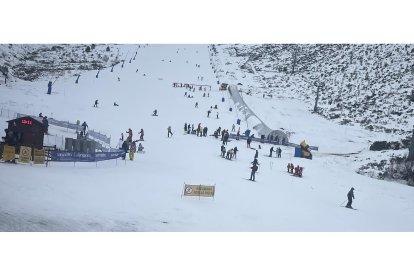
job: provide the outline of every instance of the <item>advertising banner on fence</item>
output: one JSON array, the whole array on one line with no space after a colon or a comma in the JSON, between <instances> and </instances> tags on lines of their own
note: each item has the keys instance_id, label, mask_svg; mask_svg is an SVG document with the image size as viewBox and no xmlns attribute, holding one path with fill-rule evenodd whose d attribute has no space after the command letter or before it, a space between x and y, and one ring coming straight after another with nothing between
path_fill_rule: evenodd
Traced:
<instances>
[{"instance_id":1,"label":"advertising banner on fence","mask_svg":"<svg viewBox=\"0 0 414 276\"><path fill-rule=\"evenodd\" d=\"M108 160L112 159L116 159L123 156L124 152L122 151L108 152L86 153L73 152L57 151L50 151L50 161L61 162L94 162Z\"/></svg>"},{"instance_id":2,"label":"advertising banner on fence","mask_svg":"<svg viewBox=\"0 0 414 276\"><path fill-rule=\"evenodd\" d=\"M24 163L29 163L31 158L31 149L30 147L22 146L20 147L19 162Z\"/></svg>"},{"instance_id":3,"label":"advertising banner on fence","mask_svg":"<svg viewBox=\"0 0 414 276\"><path fill-rule=\"evenodd\" d=\"M10 146L6 145L4 146L3 155L3 160L6 161L13 161L15 158L15 147Z\"/></svg>"},{"instance_id":4,"label":"advertising banner on fence","mask_svg":"<svg viewBox=\"0 0 414 276\"><path fill-rule=\"evenodd\" d=\"M41 149L42 150L36 149L34 149L34 164L44 164L45 162L45 150Z\"/></svg>"},{"instance_id":5,"label":"advertising banner on fence","mask_svg":"<svg viewBox=\"0 0 414 276\"><path fill-rule=\"evenodd\" d=\"M184 196L197 196L202 197L200 196L207 197L214 197L215 191L215 186L201 185L196 185L184 184Z\"/></svg>"}]
</instances>

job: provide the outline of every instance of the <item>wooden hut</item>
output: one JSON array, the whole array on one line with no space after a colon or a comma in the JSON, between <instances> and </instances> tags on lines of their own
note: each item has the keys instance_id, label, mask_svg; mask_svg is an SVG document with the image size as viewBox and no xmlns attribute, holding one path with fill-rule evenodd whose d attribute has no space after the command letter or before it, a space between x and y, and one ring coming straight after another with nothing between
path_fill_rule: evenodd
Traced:
<instances>
[{"instance_id":1,"label":"wooden hut","mask_svg":"<svg viewBox=\"0 0 414 276\"><path fill-rule=\"evenodd\" d=\"M26 146L35 148L39 149L43 148L44 135L46 131L46 128L42 122L37 119L30 116L26 116L7 121L8 127L7 132L12 132L12 138L8 144L12 146Z\"/></svg>"}]
</instances>

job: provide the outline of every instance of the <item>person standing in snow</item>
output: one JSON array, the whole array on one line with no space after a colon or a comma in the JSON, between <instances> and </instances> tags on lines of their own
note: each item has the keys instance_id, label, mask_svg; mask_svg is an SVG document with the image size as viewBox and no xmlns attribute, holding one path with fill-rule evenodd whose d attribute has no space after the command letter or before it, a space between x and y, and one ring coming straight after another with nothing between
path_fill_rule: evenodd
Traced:
<instances>
[{"instance_id":1,"label":"person standing in snow","mask_svg":"<svg viewBox=\"0 0 414 276\"><path fill-rule=\"evenodd\" d=\"M129 157L132 162L134 159L134 154L136 151L136 143L134 140L131 144L129 153Z\"/></svg>"},{"instance_id":2,"label":"person standing in snow","mask_svg":"<svg viewBox=\"0 0 414 276\"><path fill-rule=\"evenodd\" d=\"M85 120L82 125L83 129L83 132L86 133L86 129L88 126Z\"/></svg>"},{"instance_id":3,"label":"person standing in snow","mask_svg":"<svg viewBox=\"0 0 414 276\"><path fill-rule=\"evenodd\" d=\"M226 149L224 146L224 142L221 146L221 157L225 158L223 157L225 157Z\"/></svg>"},{"instance_id":4,"label":"person standing in snow","mask_svg":"<svg viewBox=\"0 0 414 276\"><path fill-rule=\"evenodd\" d=\"M167 136L168 136L169 138L171 133L171 138L173 134L171 130L171 126L170 126L167 128L168 132Z\"/></svg>"},{"instance_id":5,"label":"person standing in snow","mask_svg":"<svg viewBox=\"0 0 414 276\"><path fill-rule=\"evenodd\" d=\"M127 141L130 143L132 142L133 133L131 129L129 127L128 131L125 132L128 133Z\"/></svg>"},{"instance_id":6,"label":"person standing in snow","mask_svg":"<svg viewBox=\"0 0 414 276\"><path fill-rule=\"evenodd\" d=\"M203 130L203 136L206 137L207 137L208 128L206 127L204 127Z\"/></svg>"},{"instance_id":7,"label":"person standing in snow","mask_svg":"<svg viewBox=\"0 0 414 276\"><path fill-rule=\"evenodd\" d=\"M237 147L234 147L233 151L234 155L234 158L237 159L237 154L238 150Z\"/></svg>"},{"instance_id":8,"label":"person standing in snow","mask_svg":"<svg viewBox=\"0 0 414 276\"><path fill-rule=\"evenodd\" d=\"M139 131L140 136L140 140L143 141L144 139L144 131L142 128L140 132Z\"/></svg>"},{"instance_id":9,"label":"person standing in snow","mask_svg":"<svg viewBox=\"0 0 414 276\"><path fill-rule=\"evenodd\" d=\"M233 123L232 128L232 130L230 131L235 132L235 125Z\"/></svg>"},{"instance_id":10,"label":"person standing in snow","mask_svg":"<svg viewBox=\"0 0 414 276\"><path fill-rule=\"evenodd\" d=\"M125 140L122 145L122 149L124 152L123 156L122 157L122 158L124 161L126 157L126 153L128 152L129 147L127 142Z\"/></svg>"},{"instance_id":11,"label":"person standing in snow","mask_svg":"<svg viewBox=\"0 0 414 276\"><path fill-rule=\"evenodd\" d=\"M187 123L185 123L184 128L184 133L188 132L187 131Z\"/></svg>"},{"instance_id":12,"label":"person standing in snow","mask_svg":"<svg viewBox=\"0 0 414 276\"><path fill-rule=\"evenodd\" d=\"M278 147L277 150L277 157L280 158L281 158L281 153L282 151L280 147Z\"/></svg>"},{"instance_id":13,"label":"person standing in snow","mask_svg":"<svg viewBox=\"0 0 414 276\"><path fill-rule=\"evenodd\" d=\"M239 140L240 138L240 128L239 128L236 135L236 140Z\"/></svg>"},{"instance_id":14,"label":"person standing in snow","mask_svg":"<svg viewBox=\"0 0 414 276\"><path fill-rule=\"evenodd\" d=\"M94 106L92 107L98 107L98 100L95 100Z\"/></svg>"},{"instance_id":15,"label":"person standing in snow","mask_svg":"<svg viewBox=\"0 0 414 276\"><path fill-rule=\"evenodd\" d=\"M195 103L195 108L198 108L198 102Z\"/></svg>"},{"instance_id":16,"label":"person standing in snow","mask_svg":"<svg viewBox=\"0 0 414 276\"><path fill-rule=\"evenodd\" d=\"M345 206L348 208L352 208L352 200L355 199L354 194L354 188L352 187L348 193L347 195L348 201L347 205Z\"/></svg>"},{"instance_id":17,"label":"person standing in snow","mask_svg":"<svg viewBox=\"0 0 414 276\"><path fill-rule=\"evenodd\" d=\"M52 81L49 81L48 86L48 90L47 94L49 94L50 95L52 91Z\"/></svg>"},{"instance_id":18,"label":"person standing in snow","mask_svg":"<svg viewBox=\"0 0 414 276\"><path fill-rule=\"evenodd\" d=\"M216 118L219 119L219 113L217 111Z\"/></svg>"},{"instance_id":19,"label":"person standing in snow","mask_svg":"<svg viewBox=\"0 0 414 276\"><path fill-rule=\"evenodd\" d=\"M258 150L256 150L254 158L257 159L258 157Z\"/></svg>"},{"instance_id":20,"label":"person standing in snow","mask_svg":"<svg viewBox=\"0 0 414 276\"><path fill-rule=\"evenodd\" d=\"M211 111L212 110L208 110L207 113L207 117L209 118Z\"/></svg>"},{"instance_id":21,"label":"person standing in snow","mask_svg":"<svg viewBox=\"0 0 414 276\"><path fill-rule=\"evenodd\" d=\"M252 137L248 137L247 140L247 148L250 148L251 140L252 142Z\"/></svg>"},{"instance_id":22,"label":"person standing in snow","mask_svg":"<svg viewBox=\"0 0 414 276\"><path fill-rule=\"evenodd\" d=\"M48 116L44 116L42 120L42 122L45 128L45 134L48 134L48 130L49 124L47 117Z\"/></svg>"},{"instance_id":23,"label":"person standing in snow","mask_svg":"<svg viewBox=\"0 0 414 276\"><path fill-rule=\"evenodd\" d=\"M274 151L273 146L272 148L271 146L270 151L269 157L272 157L272 153L277 151Z\"/></svg>"},{"instance_id":24,"label":"person standing in snow","mask_svg":"<svg viewBox=\"0 0 414 276\"><path fill-rule=\"evenodd\" d=\"M253 164L253 166L251 168L251 175L249 180L255 181L255 173L257 172L258 168L259 167L255 164Z\"/></svg>"}]
</instances>

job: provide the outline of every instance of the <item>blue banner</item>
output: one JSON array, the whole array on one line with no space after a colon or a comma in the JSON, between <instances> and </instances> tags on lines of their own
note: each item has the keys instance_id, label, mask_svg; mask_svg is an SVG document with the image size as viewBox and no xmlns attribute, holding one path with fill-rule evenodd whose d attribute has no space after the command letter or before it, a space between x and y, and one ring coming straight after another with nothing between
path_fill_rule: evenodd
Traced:
<instances>
[{"instance_id":1,"label":"blue banner","mask_svg":"<svg viewBox=\"0 0 414 276\"><path fill-rule=\"evenodd\" d=\"M92 162L103 161L107 160L116 159L120 157L123 157L125 153L124 151L105 152L87 153L71 152L61 151L50 151L49 154L50 160L48 161L61 162Z\"/></svg>"}]
</instances>

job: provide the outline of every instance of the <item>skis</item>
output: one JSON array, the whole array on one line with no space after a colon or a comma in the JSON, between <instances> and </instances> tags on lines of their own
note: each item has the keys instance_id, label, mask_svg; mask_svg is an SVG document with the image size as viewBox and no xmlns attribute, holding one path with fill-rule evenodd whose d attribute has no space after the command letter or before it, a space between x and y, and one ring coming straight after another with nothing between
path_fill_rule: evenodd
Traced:
<instances>
[{"instance_id":1,"label":"skis","mask_svg":"<svg viewBox=\"0 0 414 276\"><path fill-rule=\"evenodd\" d=\"M348 209L357 210L359 209L357 209L352 207L340 206Z\"/></svg>"}]
</instances>

